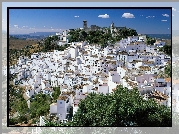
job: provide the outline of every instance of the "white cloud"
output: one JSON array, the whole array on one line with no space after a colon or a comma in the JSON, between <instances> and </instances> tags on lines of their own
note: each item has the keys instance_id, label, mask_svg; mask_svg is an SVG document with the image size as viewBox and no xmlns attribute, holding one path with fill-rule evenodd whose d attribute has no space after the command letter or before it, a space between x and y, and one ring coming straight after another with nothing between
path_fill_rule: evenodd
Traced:
<instances>
[{"instance_id":1,"label":"white cloud","mask_svg":"<svg viewBox=\"0 0 179 134\"><path fill-rule=\"evenodd\" d=\"M27 28L29 26L22 26L22 28Z\"/></svg>"},{"instance_id":2,"label":"white cloud","mask_svg":"<svg viewBox=\"0 0 179 134\"><path fill-rule=\"evenodd\" d=\"M18 25L14 25L15 28L18 28Z\"/></svg>"},{"instance_id":3,"label":"white cloud","mask_svg":"<svg viewBox=\"0 0 179 134\"><path fill-rule=\"evenodd\" d=\"M166 20L160 20L163 21L168 21Z\"/></svg>"},{"instance_id":4,"label":"white cloud","mask_svg":"<svg viewBox=\"0 0 179 134\"><path fill-rule=\"evenodd\" d=\"M162 14L163 16L168 17L170 16L167 14Z\"/></svg>"},{"instance_id":5,"label":"white cloud","mask_svg":"<svg viewBox=\"0 0 179 134\"><path fill-rule=\"evenodd\" d=\"M172 16L175 16L173 13Z\"/></svg>"},{"instance_id":6,"label":"white cloud","mask_svg":"<svg viewBox=\"0 0 179 134\"><path fill-rule=\"evenodd\" d=\"M129 13L124 13L122 16L122 17L127 18L135 18L133 14Z\"/></svg>"},{"instance_id":7,"label":"white cloud","mask_svg":"<svg viewBox=\"0 0 179 134\"><path fill-rule=\"evenodd\" d=\"M154 18L156 16L148 16L145 18Z\"/></svg>"},{"instance_id":8,"label":"white cloud","mask_svg":"<svg viewBox=\"0 0 179 134\"><path fill-rule=\"evenodd\" d=\"M105 18L109 18L109 15L105 14L104 15L100 15L97 17Z\"/></svg>"},{"instance_id":9,"label":"white cloud","mask_svg":"<svg viewBox=\"0 0 179 134\"><path fill-rule=\"evenodd\" d=\"M171 9L174 11L176 11L176 9L174 8Z\"/></svg>"},{"instance_id":10,"label":"white cloud","mask_svg":"<svg viewBox=\"0 0 179 134\"><path fill-rule=\"evenodd\" d=\"M75 16L73 17L78 18L80 16Z\"/></svg>"}]
</instances>

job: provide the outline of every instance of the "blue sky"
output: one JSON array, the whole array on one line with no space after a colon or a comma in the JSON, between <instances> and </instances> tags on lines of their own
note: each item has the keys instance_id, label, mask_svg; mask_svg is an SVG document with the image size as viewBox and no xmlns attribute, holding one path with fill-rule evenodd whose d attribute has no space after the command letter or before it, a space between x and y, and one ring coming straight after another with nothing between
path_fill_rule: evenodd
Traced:
<instances>
[{"instance_id":1,"label":"blue sky","mask_svg":"<svg viewBox=\"0 0 179 134\"><path fill-rule=\"evenodd\" d=\"M83 20L87 20L89 26L93 24L97 25L101 27L106 27L110 26L112 20L116 26L124 26L135 29L140 33L155 34L166 34L170 33L171 29L171 10L167 9L10 9L9 16L10 29L10 33L27 33L31 32L50 31L58 31L66 29L83 27Z\"/></svg>"},{"instance_id":2,"label":"blue sky","mask_svg":"<svg viewBox=\"0 0 179 134\"><path fill-rule=\"evenodd\" d=\"M22 11L18 10L10 12L10 33L25 33L42 31L58 31L70 28L82 27L82 22L84 19L88 21L88 26L95 24L99 26L109 26L113 20L115 26L124 26L136 29L138 33L170 33L170 27L171 23L170 18L170 11L164 10L157 11L147 10L134 10L124 9L116 11L117 10L85 10L81 11L77 10L71 10L60 10L59 11L55 10L35 10L37 11L30 10ZM173 7L172 14L173 14L172 19L172 30L179 30L179 27L177 21L175 21L179 19L179 6L179 2L170 3L166 2L155 2L155 4L151 2L139 2L141 3L133 2L115 2L111 3L105 2L104 3L96 2L95 4L91 2L82 3L74 2L69 3L65 2L56 2L52 3L44 2L43 3L37 2L15 3L11 2L2 2L2 29L6 31L7 25L7 20L6 16L7 14L6 7L10 6L11 7L23 6L30 7L36 6L49 7L55 7L59 6L63 7L68 6L68 7L81 6L89 7L95 6L99 7L102 6L106 7L107 6L119 6L123 7L128 6L135 7L135 6L139 7L146 6L150 7L155 6L166 7L167 6ZM121 17L125 13L130 13L129 16L133 14L135 18L127 18ZM105 15L106 13L109 18L101 18L97 16L101 15ZM148 16L156 16L152 17L145 18ZM73 17L78 16L80 17Z\"/></svg>"}]
</instances>

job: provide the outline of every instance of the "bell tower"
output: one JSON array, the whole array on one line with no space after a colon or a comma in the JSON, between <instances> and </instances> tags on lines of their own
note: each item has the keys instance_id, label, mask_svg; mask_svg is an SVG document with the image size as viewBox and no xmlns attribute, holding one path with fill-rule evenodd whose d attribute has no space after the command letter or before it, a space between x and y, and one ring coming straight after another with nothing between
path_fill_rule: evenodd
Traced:
<instances>
[{"instance_id":1,"label":"bell tower","mask_svg":"<svg viewBox=\"0 0 179 134\"><path fill-rule=\"evenodd\" d=\"M84 30L87 29L87 21L85 19L83 22L83 26Z\"/></svg>"},{"instance_id":2,"label":"bell tower","mask_svg":"<svg viewBox=\"0 0 179 134\"><path fill-rule=\"evenodd\" d=\"M113 33L114 29L114 23L112 21L111 26L110 30L111 28L111 35Z\"/></svg>"}]
</instances>

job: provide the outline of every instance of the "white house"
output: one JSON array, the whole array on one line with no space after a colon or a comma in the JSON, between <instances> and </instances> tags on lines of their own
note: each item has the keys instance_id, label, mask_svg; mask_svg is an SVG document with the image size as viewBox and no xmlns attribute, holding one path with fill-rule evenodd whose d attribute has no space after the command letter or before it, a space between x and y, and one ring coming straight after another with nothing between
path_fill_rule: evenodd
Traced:
<instances>
[{"instance_id":1,"label":"white house","mask_svg":"<svg viewBox=\"0 0 179 134\"><path fill-rule=\"evenodd\" d=\"M30 86L26 86L26 94L29 98L33 96L35 94L35 90Z\"/></svg>"},{"instance_id":2,"label":"white house","mask_svg":"<svg viewBox=\"0 0 179 134\"><path fill-rule=\"evenodd\" d=\"M109 88L109 93L113 92L112 91L112 89L116 88L117 85L121 83L121 78L120 74L117 73L117 71L110 71L109 74L108 84Z\"/></svg>"},{"instance_id":3,"label":"white house","mask_svg":"<svg viewBox=\"0 0 179 134\"><path fill-rule=\"evenodd\" d=\"M48 87L52 87L51 86L49 81L42 80L41 82L42 88L42 90Z\"/></svg>"},{"instance_id":4,"label":"white house","mask_svg":"<svg viewBox=\"0 0 179 134\"><path fill-rule=\"evenodd\" d=\"M165 44L165 42L160 41L156 41L158 42L154 43L154 46L157 47L163 47Z\"/></svg>"},{"instance_id":5,"label":"white house","mask_svg":"<svg viewBox=\"0 0 179 134\"><path fill-rule=\"evenodd\" d=\"M122 78L126 75L127 71L126 68L118 67L117 68L117 72L121 77Z\"/></svg>"},{"instance_id":6,"label":"white house","mask_svg":"<svg viewBox=\"0 0 179 134\"><path fill-rule=\"evenodd\" d=\"M90 93L93 87L93 85L84 85L83 87L83 91L81 92L86 93Z\"/></svg>"},{"instance_id":7,"label":"white house","mask_svg":"<svg viewBox=\"0 0 179 134\"><path fill-rule=\"evenodd\" d=\"M105 95L109 93L109 86L106 84L102 84L104 85L99 85L98 88L98 93L101 93Z\"/></svg>"},{"instance_id":8,"label":"white house","mask_svg":"<svg viewBox=\"0 0 179 134\"><path fill-rule=\"evenodd\" d=\"M146 35L140 35L138 39L138 41L142 41L146 42L147 40Z\"/></svg>"},{"instance_id":9,"label":"white house","mask_svg":"<svg viewBox=\"0 0 179 134\"><path fill-rule=\"evenodd\" d=\"M134 42L138 41L139 37L137 36L130 36L129 38L128 36L128 41L133 42Z\"/></svg>"},{"instance_id":10,"label":"white house","mask_svg":"<svg viewBox=\"0 0 179 134\"><path fill-rule=\"evenodd\" d=\"M73 110L73 114L74 116L77 111L79 107L78 106L78 105L80 101L79 99L74 99Z\"/></svg>"},{"instance_id":11,"label":"white house","mask_svg":"<svg viewBox=\"0 0 179 134\"><path fill-rule=\"evenodd\" d=\"M53 88L52 88L47 87L43 89L43 94L50 94L48 95L52 96Z\"/></svg>"},{"instance_id":12,"label":"white house","mask_svg":"<svg viewBox=\"0 0 179 134\"><path fill-rule=\"evenodd\" d=\"M59 96L58 100L57 101L57 117L59 117L59 120L65 120L67 116L67 109L69 106L69 98L66 96Z\"/></svg>"},{"instance_id":13,"label":"white house","mask_svg":"<svg viewBox=\"0 0 179 134\"><path fill-rule=\"evenodd\" d=\"M50 106L50 114L57 114L57 103L52 103Z\"/></svg>"}]
</instances>

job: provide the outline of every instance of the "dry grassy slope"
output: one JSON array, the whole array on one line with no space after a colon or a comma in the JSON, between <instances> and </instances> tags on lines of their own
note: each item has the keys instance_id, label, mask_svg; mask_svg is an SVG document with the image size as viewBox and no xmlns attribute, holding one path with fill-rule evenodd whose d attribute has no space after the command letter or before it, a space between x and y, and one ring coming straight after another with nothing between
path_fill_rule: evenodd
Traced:
<instances>
[{"instance_id":1,"label":"dry grassy slope","mask_svg":"<svg viewBox=\"0 0 179 134\"><path fill-rule=\"evenodd\" d=\"M26 46L30 45L34 45L38 43L38 41L28 40L14 39L9 39L9 49L21 49L25 47Z\"/></svg>"},{"instance_id":2,"label":"dry grassy slope","mask_svg":"<svg viewBox=\"0 0 179 134\"><path fill-rule=\"evenodd\" d=\"M171 39L161 39L163 40L156 40L158 41L162 41L166 43L164 44L171 45Z\"/></svg>"},{"instance_id":3,"label":"dry grassy slope","mask_svg":"<svg viewBox=\"0 0 179 134\"><path fill-rule=\"evenodd\" d=\"M171 40L165 40L165 42L167 45L171 45Z\"/></svg>"},{"instance_id":4,"label":"dry grassy slope","mask_svg":"<svg viewBox=\"0 0 179 134\"><path fill-rule=\"evenodd\" d=\"M30 51L30 54L37 52L39 50L38 45L38 41L28 40L14 39L9 39L9 49L15 49L19 50L25 48L25 46L30 46L31 45L35 48L30 48L29 53ZM11 65L16 64L17 63L17 59L10 59L12 60L10 64Z\"/></svg>"}]
</instances>

